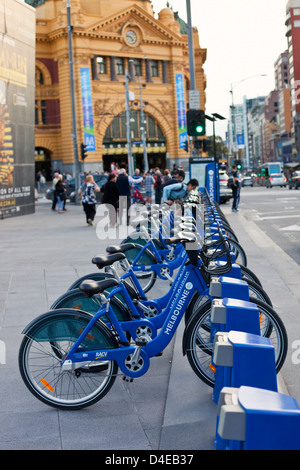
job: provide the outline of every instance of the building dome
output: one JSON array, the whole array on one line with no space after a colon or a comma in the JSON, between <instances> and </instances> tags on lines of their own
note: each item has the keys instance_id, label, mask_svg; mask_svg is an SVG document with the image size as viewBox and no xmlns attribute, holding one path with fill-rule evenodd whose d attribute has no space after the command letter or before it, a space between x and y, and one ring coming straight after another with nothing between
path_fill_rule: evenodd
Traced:
<instances>
[{"instance_id":1,"label":"building dome","mask_svg":"<svg viewBox=\"0 0 300 470\"><path fill-rule=\"evenodd\" d=\"M163 24L174 31L178 33L180 32L180 27L178 23L175 18L173 10L167 7L163 9L158 13L158 20Z\"/></svg>"}]
</instances>

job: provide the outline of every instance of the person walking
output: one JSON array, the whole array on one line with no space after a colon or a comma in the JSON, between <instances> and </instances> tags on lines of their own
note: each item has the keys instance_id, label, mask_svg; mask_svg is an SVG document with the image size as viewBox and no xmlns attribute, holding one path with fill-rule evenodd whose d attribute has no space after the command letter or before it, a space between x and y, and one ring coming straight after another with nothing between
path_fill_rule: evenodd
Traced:
<instances>
[{"instance_id":1,"label":"person walking","mask_svg":"<svg viewBox=\"0 0 300 470\"><path fill-rule=\"evenodd\" d=\"M119 170L119 174L117 178L117 186L119 190L120 197L119 198L119 222L122 226L123 214L125 208L126 218L126 222L128 226L129 224L129 209L131 205L131 191L128 176L125 169L122 168Z\"/></svg>"},{"instance_id":2,"label":"person walking","mask_svg":"<svg viewBox=\"0 0 300 470\"><path fill-rule=\"evenodd\" d=\"M162 195L162 182L163 184L161 172L158 168L155 172L154 178L155 180L154 188L155 194L155 204L159 204L161 203Z\"/></svg>"},{"instance_id":3,"label":"person walking","mask_svg":"<svg viewBox=\"0 0 300 470\"><path fill-rule=\"evenodd\" d=\"M56 198L57 198L58 206L58 213L63 213L64 211L64 203L66 199L66 190L65 185L63 181L63 176L59 174L59 178L55 186Z\"/></svg>"},{"instance_id":4,"label":"person walking","mask_svg":"<svg viewBox=\"0 0 300 470\"><path fill-rule=\"evenodd\" d=\"M140 173L140 169L136 169L133 176L129 176L129 183L131 184L132 188L132 202L134 203L138 201L139 200L145 203L141 195L141 186L143 182L143 177Z\"/></svg>"},{"instance_id":5,"label":"person walking","mask_svg":"<svg viewBox=\"0 0 300 470\"><path fill-rule=\"evenodd\" d=\"M155 185L155 180L152 175L150 171L148 171L144 176L144 181L146 197L146 201L148 205L150 205L152 200L152 190L154 183Z\"/></svg>"},{"instance_id":6,"label":"person walking","mask_svg":"<svg viewBox=\"0 0 300 470\"><path fill-rule=\"evenodd\" d=\"M239 210L238 207L240 200L240 191L241 185L240 178L236 165L232 165L232 170L231 175L233 178L232 192L233 196L232 209L233 212L237 212Z\"/></svg>"},{"instance_id":7,"label":"person walking","mask_svg":"<svg viewBox=\"0 0 300 470\"><path fill-rule=\"evenodd\" d=\"M117 211L118 209L120 192L116 183L117 177L114 173L111 173L108 178L108 182L102 187L104 193L102 201L106 206L109 212L110 227L116 227L117 217Z\"/></svg>"},{"instance_id":8,"label":"person walking","mask_svg":"<svg viewBox=\"0 0 300 470\"><path fill-rule=\"evenodd\" d=\"M88 225L92 226L93 224L94 218L96 214L96 199L95 192L99 192L100 190L99 186L95 183L93 175L90 174L86 176L85 181L81 186L78 192L79 196L81 199L83 207L86 217L86 221Z\"/></svg>"},{"instance_id":9,"label":"person walking","mask_svg":"<svg viewBox=\"0 0 300 470\"><path fill-rule=\"evenodd\" d=\"M55 172L54 175L52 182L52 191L53 189L52 198L52 205L51 210L55 211L56 209L57 199L56 194L55 187L59 179L59 173L57 172Z\"/></svg>"}]
</instances>

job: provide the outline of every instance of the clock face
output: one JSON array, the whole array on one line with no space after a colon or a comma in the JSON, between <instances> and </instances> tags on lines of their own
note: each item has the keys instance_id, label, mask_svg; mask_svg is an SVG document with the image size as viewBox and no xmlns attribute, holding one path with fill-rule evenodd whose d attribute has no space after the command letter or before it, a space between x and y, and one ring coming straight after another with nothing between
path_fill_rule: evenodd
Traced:
<instances>
[{"instance_id":1,"label":"clock face","mask_svg":"<svg viewBox=\"0 0 300 470\"><path fill-rule=\"evenodd\" d=\"M131 44L135 44L137 41L137 37L136 33L132 30L128 30L126 33L126 38L127 42Z\"/></svg>"}]
</instances>

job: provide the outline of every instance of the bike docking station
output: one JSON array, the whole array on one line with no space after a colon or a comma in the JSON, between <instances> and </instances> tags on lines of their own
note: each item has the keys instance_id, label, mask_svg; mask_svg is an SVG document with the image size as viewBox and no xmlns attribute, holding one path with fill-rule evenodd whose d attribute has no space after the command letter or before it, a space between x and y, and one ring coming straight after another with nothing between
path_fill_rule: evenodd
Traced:
<instances>
[{"instance_id":1,"label":"bike docking station","mask_svg":"<svg viewBox=\"0 0 300 470\"><path fill-rule=\"evenodd\" d=\"M245 386L237 388L225 387L221 390L218 407L217 428L215 443L216 450L299 450L300 446L298 432L300 421L300 409L297 402L293 397L274 391L260 388Z\"/></svg>"}]
</instances>

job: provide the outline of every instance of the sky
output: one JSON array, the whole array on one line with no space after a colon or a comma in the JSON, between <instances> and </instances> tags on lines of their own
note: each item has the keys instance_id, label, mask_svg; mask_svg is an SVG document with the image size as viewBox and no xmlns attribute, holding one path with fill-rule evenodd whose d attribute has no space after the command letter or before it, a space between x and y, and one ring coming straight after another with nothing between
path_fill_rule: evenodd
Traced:
<instances>
[{"instance_id":1,"label":"sky","mask_svg":"<svg viewBox=\"0 0 300 470\"><path fill-rule=\"evenodd\" d=\"M243 102L243 97L251 98L268 95L275 87L274 70L274 64L281 53L287 50L287 43L285 21L287 0L190 0L191 7L192 25L198 28L200 46L207 49L207 59L204 65L204 69L207 78L206 99L206 114L218 113L229 119L229 108L232 103L231 89L233 89L234 103L239 104ZM174 11L178 11L181 18L187 22L187 15L186 0L168 0ZM224 139L228 120L215 122L216 135L221 135ZM151 0L156 19L159 11L166 7L167 0ZM207 122L207 135L211 135L210 127L212 123Z\"/></svg>"}]
</instances>

